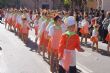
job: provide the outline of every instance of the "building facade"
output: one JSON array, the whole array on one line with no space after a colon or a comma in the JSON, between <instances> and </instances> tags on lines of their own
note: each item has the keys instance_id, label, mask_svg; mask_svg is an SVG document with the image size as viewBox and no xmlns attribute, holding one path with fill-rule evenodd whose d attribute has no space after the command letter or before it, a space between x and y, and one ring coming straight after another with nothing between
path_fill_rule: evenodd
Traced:
<instances>
[{"instance_id":1,"label":"building facade","mask_svg":"<svg viewBox=\"0 0 110 73\"><path fill-rule=\"evenodd\" d=\"M95 8L96 9L101 8L103 10L110 10L110 0L88 0L87 3L87 7L91 8Z\"/></svg>"},{"instance_id":2,"label":"building facade","mask_svg":"<svg viewBox=\"0 0 110 73\"><path fill-rule=\"evenodd\" d=\"M54 9L52 8L57 9L61 9L62 8L63 10L64 6L62 1L64 0L7 0L8 2L9 3L5 5L8 7L10 6L17 7L24 7L22 8L26 7L32 9L41 8L45 8ZM80 0L82 1L78 0L76 0L82 2L83 1L87 1L87 8L92 8L96 9L100 8L106 10L110 10L110 0ZM73 5L74 7L81 6L79 3L79 5L75 4L75 1L73 0L74 4Z\"/></svg>"},{"instance_id":3,"label":"building facade","mask_svg":"<svg viewBox=\"0 0 110 73\"><path fill-rule=\"evenodd\" d=\"M32 9L39 8L47 8L51 9L54 8L58 8L58 5L60 8L61 2L62 4L61 0L20 0L20 6L23 7L27 7Z\"/></svg>"}]
</instances>

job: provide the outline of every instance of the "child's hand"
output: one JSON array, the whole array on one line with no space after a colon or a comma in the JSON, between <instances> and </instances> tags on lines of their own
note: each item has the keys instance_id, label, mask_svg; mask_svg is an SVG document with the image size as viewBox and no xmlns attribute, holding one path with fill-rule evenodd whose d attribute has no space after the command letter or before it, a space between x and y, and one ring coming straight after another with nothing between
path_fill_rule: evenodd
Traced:
<instances>
[{"instance_id":1,"label":"child's hand","mask_svg":"<svg viewBox=\"0 0 110 73\"><path fill-rule=\"evenodd\" d=\"M60 54L58 57L58 60L61 60L62 58L62 56Z\"/></svg>"}]
</instances>

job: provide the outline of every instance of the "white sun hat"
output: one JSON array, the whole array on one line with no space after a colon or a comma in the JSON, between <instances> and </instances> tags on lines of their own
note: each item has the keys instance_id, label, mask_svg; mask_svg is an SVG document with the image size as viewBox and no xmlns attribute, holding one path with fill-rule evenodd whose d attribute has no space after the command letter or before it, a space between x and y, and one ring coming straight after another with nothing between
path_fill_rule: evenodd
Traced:
<instances>
[{"instance_id":1,"label":"white sun hat","mask_svg":"<svg viewBox=\"0 0 110 73\"><path fill-rule=\"evenodd\" d=\"M76 23L75 17L71 16L69 16L66 20L66 25L69 26L75 25Z\"/></svg>"}]
</instances>

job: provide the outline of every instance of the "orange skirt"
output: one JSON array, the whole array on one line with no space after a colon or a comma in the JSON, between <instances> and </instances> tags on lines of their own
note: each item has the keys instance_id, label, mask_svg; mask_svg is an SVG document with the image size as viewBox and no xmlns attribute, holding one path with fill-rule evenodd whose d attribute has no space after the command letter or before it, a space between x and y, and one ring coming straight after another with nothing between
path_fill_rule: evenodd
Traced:
<instances>
[{"instance_id":1,"label":"orange skirt","mask_svg":"<svg viewBox=\"0 0 110 73\"><path fill-rule=\"evenodd\" d=\"M108 41L110 41L110 34L109 32L105 40Z\"/></svg>"},{"instance_id":2,"label":"orange skirt","mask_svg":"<svg viewBox=\"0 0 110 73\"><path fill-rule=\"evenodd\" d=\"M89 34L89 31L84 29L85 28L81 28L80 31L80 33L84 35Z\"/></svg>"},{"instance_id":3,"label":"orange skirt","mask_svg":"<svg viewBox=\"0 0 110 73\"><path fill-rule=\"evenodd\" d=\"M39 44L37 45L47 47L48 45L48 41L45 37L44 32L43 33L39 39Z\"/></svg>"},{"instance_id":4,"label":"orange skirt","mask_svg":"<svg viewBox=\"0 0 110 73\"><path fill-rule=\"evenodd\" d=\"M94 43L97 43L98 41L98 37L94 36L93 38L92 36L90 40Z\"/></svg>"},{"instance_id":5,"label":"orange skirt","mask_svg":"<svg viewBox=\"0 0 110 73\"><path fill-rule=\"evenodd\" d=\"M50 52L51 48L51 40L49 39L48 45L47 49L48 47L48 52Z\"/></svg>"},{"instance_id":6,"label":"orange skirt","mask_svg":"<svg viewBox=\"0 0 110 73\"><path fill-rule=\"evenodd\" d=\"M16 27L19 32L21 30L21 26L18 22L15 26L15 29Z\"/></svg>"},{"instance_id":7,"label":"orange skirt","mask_svg":"<svg viewBox=\"0 0 110 73\"><path fill-rule=\"evenodd\" d=\"M29 29L27 28L22 28L22 33L24 34L28 34L29 33Z\"/></svg>"},{"instance_id":8,"label":"orange skirt","mask_svg":"<svg viewBox=\"0 0 110 73\"><path fill-rule=\"evenodd\" d=\"M52 46L51 42L51 38L48 43L48 52L51 52L51 49L53 53L54 52L56 54L58 54L58 49L56 48L52 48L51 44Z\"/></svg>"}]
</instances>

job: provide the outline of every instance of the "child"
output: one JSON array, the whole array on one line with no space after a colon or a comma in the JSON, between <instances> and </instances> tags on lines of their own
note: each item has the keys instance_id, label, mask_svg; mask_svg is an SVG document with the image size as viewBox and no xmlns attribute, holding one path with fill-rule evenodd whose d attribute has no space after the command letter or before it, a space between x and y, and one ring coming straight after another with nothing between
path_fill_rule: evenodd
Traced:
<instances>
[{"instance_id":1,"label":"child","mask_svg":"<svg viewBox=\"0 0 110 73\"><path fill-rule=\"evenodd\" d=\"M30 27L25 15L22 15L22 39L25 44L27 44L28 36Z\"/></svg>"},{"instance_id":2,"label":"child","mask_svg":"<svg viewBox=\"0 0 110 73\"><path fill-rule=\"evenodd\" d=\"M20 38L21 36L21 25L22 21L20 12L19 12L16 17L16 26L15 26L17 30L17 34Z\"/></svg>"},{"instance_id":3,"label":"child","mask_svg":"<svg viewBox=\"0 0 110 73\"><path fill-rule=\"evenodd\" d=\"M81 40L81 44L82 42L84 37L85 39L85 45L87 45L87 39L89 32L89 22L87 20L87 16L85 14L83 21L82 19L81 26L82 26L80 30L81 36L82 34Z\"/></svg>"},{"instance_id":4,"label":"child","mask_svg":"<svg viewBox=\"0 0 110 73\"><path fill-rule=\"evenodd\" d=\"M99 27L95 26L94 27L92 34L91 40L93 43L92 48L94 51L94 46L96 43L96 49L98 53L98 29L97 28Z\"/></svg>"},{"instance_id":5,"label":"child","mask_svg":"<svg viewBox=\"0 0 110 73\"><path fill-rule=\"evenodd\" d=\"M93 42L92 49L95 50L93 49L95 44L96 44L96 50L98 53L98 34L99 24L97 24L97 20L95 20L95 24L93 24L94 30L93 28L91 40Z\"/></svg>"},{"instance_id":6,"label":"child","mask_svg":"<svg viewBox=\"0 0 110 73\"><path fill-rule=\"evenodd\" d=\"M80 46L80 40L78 34L75 33L77 33L76 29L77 31L76 26L77 28L76 23L76 21L74 17L70 16L69 16L66 21L67 27L67 31L64 33L60 39L60 41L58 49L59 64L59 72L57 73L67 73L65 72L70 73L76 73L76 56L75 49L77 49L79 51L83 52L83 51Z\"/></svg>"},{"instance_id":7,"label":"child","mask_svg":"<svg viewBox=\"0 0 110 73\"><path fill-rule=\"evenodd\" d=\"M51 41L50 45L51 45L49 49L51 57L50 55L50 69L52 73L55 73L53 72L58 71L58 47L61 35L62 35L61 21L61 18L58 16L57 15L54 19L54 25L52 25L49 29L50 43Z\"/></svg>"},{"instance_id":8,"label":"child","mask_svg":"<svg viewBox=\"0 0 110 73\"><path fill-rule=\"evenodd\" d=\"M107 43L108 41L107 51L110 52L110 25L109 23L108 30L108 34L106 38Z\"/></svg>"},{"instance_id":9,"label":"child","mask_svg":"<svg viewBox=\"0 0 110 73\"><path fill-rule=\"evenodd\" d=\"M40 16L37 14L36 13L34 22L34 26L36 38L35 42L36 41L37 41L38 29L39 25L38 27L38 20Z\"/></svg>"}]
</instances>

